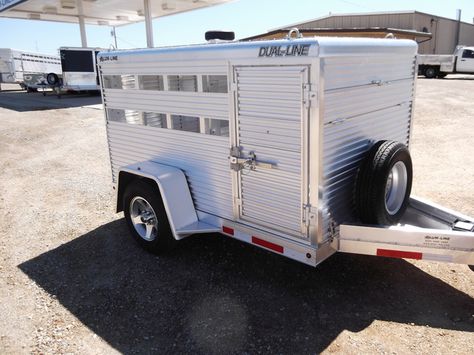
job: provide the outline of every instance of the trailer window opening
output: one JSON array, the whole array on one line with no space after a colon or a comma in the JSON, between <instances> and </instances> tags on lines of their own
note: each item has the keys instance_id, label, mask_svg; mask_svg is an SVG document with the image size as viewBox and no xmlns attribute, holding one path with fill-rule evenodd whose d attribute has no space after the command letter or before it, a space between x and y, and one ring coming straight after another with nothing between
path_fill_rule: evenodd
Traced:
<instances>
[{"instance_id":1,"label":"trailer window opening","mask_svg":"<svg viewBox=\"0 0 474 355\"><path fill-rule=\"evenodd\" d=\"M115 89L134 89L135 87L135 76L133 75L104 75L103 78L103 84L104 88Z\"/></svg>"},{"instance_id":2,"label":"trailer window opening","mask_svg":"<svg viewBox=\"0 0 474 355\"><path fill-rule=\"evenodd\" d=\"M227 120L205 118L204 120L205 124L205 134L228 137L229 135L229 121Z\"/></svg>"},{"instance_id":3,"label":"trailer window opening","mask_svg":"<svg viewBox=\"0 0 474 355\"><path fill-rule=\"evenodd\" d=\"M200 122L199 117L190 116L178 115L171 115L172 127L172 129L198 133L200 133Z\"/></svg>"},{"instance_id":4,"label":"trailer window opening","mask_svg":"<svg viewBox=\"0 0 474 355\"><path fill-rule=\"evenodd\" d=\"M161 113L149 112L143 112L143 115L144 125L159 128L167 128L167 121L166 114Z\"/></svg>"},{"instance_id":5,"label":"trailer window opening","mask_svg":"<svg viewBox=\"0 0 474 355\"><path fill-rule=\"evenodd\" d=\"M162 75L139 75L138 77L139 89L144 90L155 90L162 91L164 90L164 86L163 79Z\"/></svg>"},{"instance_id":6,"label":"trailer window opening","mask_svg":"<svg viewBox=\"0 0 474 355\"><path fill-rule=\"evenodd\" d=\"M168 75L168 87L169 91L178 91L197 92L197 75Z\"/></svg>"},{"instance_id":7,"label":"trailer window opening","mask_svg":"<svg viewBox=\"0 0 474 355\"><path fill-rule=\"evenodd\" d=\"M166 114L162 113L150 112L142 112L134 110L127 110L119 109L107 108L107 117L108 121L120 122L124 123L140 125L148 126L158 128L167 128Z\"/></svg>"},{"instance_id":8,"label":"trailer window opening","mask_svg":"<svg viewBox=\"0 0 474 355\"><path fill-rule=\"evenodd\" d=\"M203 86L203 92L220 93L226 93L228 92L227 85L227 76L225 75L204 75L202 76Z\"/></svg>"}]
</instances>

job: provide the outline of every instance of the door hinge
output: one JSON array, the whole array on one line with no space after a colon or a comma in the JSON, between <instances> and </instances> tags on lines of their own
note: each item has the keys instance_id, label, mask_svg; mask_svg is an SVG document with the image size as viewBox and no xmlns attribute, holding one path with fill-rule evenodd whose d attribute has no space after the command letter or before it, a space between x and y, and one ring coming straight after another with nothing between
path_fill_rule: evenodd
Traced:
<instances>
[{"instance_id":1,"label":"door hinge","mask_svg":"<svg viewBox=\"0 0 474 355\"><path fill-rule=\"evenodd\" d=\"M317 98L317 92L313 91L311 83L307 83L303 85L303 103L306 108L310 107L316 102Z\"/></svg>"},{"instance_id":2,"label":"door hinge","mask_svg":"<svg viewBox=\"0 0 474 355\"><path fill-rule=\"evenodd\" d=\"M306 226L309 226L311 224L316 224L317 218L317 213L312 210L312 206L308 204L304 205L303 206L303 224L304 222Z\"/></svg>"}]
</instances>

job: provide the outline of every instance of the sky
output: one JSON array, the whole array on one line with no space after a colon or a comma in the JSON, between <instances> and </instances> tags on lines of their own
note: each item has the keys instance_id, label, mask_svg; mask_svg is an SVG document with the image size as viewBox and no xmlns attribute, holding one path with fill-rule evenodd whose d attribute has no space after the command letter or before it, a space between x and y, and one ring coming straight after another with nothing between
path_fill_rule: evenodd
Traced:
<instances>
[{"instance_id":1,"label":"sky","mask_svg":"<svg viewBox=\"0 0 474 355\"><path fill-rule=\"evenodd\" d=\"M185 13L154 19L153 24L154 41L155 47L199 43L204 43L204 33L208 30L217 29L234 30L237 39L263 33L269 30L295 23L320 17L328 14L410 10L414 10L455 19L457 9L462 9L462 21L473 23L474 11L474 0L468 0L399 0L395 1L371 0L293 0L289 1L273 0L235 0L232 2ZM77 24L64 24L52 22L27 20L19 20L0 18L0 47L45 53L57 54L57 49L62 46L81 46L79 27ZM119 48L141 48L146 47L145 27L144 22L118 27L116 31ZM88 46L106 48L113 44L110 27L86 25Z\"/></svg>"}]
</instances>

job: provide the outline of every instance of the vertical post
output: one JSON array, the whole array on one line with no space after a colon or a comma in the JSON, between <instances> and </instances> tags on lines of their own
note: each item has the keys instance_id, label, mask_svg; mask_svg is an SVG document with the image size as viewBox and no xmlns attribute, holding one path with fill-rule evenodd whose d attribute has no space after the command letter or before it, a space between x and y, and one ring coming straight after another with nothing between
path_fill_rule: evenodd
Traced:
<instances>
[{"instance_id":1,"label":"vertical post","mask_svg":"<svg viewBox=\"0 0 474 355\"><path fill-rule=\"evenodd\" d=\"M455 42L455 47L453 51L454 52L459 44L461 28L461 9L457 9L457 28Z\"/></svg>"},{"instance_id":2,"label":"vertical post","mask_svg":"<svg viewBox=\"0 0 474 355\"><path fill-rule=\"evenodd\" d=\"M145 25L146 29L147 47L150 48L154 47L153 38L152 18L151 13L151 0L144 0L144 7Z\"/></svg>"},{"instance_id":3,"label":"vertical post","mask_svg":"<svg viewBox=\"0 0 474 355\"><path fill-rule=\"evenodd\" d=\"M82 0L76 0L77 7L78 11L78 16L80 31L81 39L81 43L82 47L87 47L87 39L85 25L84 17Z\"/></svg>"}]
</instances>

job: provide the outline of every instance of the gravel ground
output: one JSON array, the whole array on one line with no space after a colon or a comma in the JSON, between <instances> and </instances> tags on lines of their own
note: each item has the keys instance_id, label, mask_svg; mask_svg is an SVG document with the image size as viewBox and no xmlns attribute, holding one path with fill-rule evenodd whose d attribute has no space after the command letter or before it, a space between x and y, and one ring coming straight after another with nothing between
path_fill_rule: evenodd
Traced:
<instances>
[{"instance_id":1,"label":"gravel ground","mask_svg":"<svg viewBox=\"0 0 474 355\"><path fill-rule=\"evenodd\" d=\"M129 237L123 218L113 212L114 196L112 190L104 124L99 97L65 97L59 101L55 97L9 91L0 93L0 354L35 353L217 353L367 353L474 354L474 273L467 266L338 254L314 269L234 240L216 235L201 236L183 241L180 248L171 254L159 258L142 251ZM419 80L412 148L415 172L413 193L474 216L474 123L473 78L451 76L444 80Z\"/></svg>"}]
</instances>

